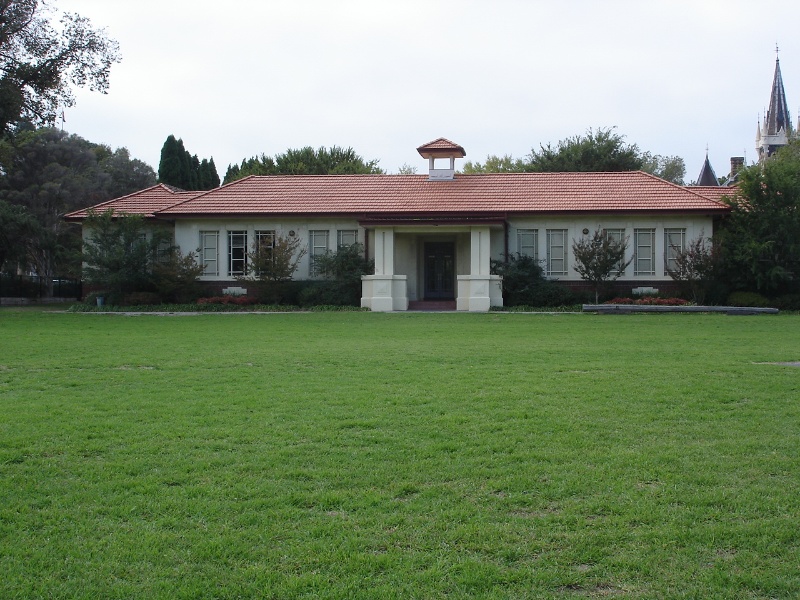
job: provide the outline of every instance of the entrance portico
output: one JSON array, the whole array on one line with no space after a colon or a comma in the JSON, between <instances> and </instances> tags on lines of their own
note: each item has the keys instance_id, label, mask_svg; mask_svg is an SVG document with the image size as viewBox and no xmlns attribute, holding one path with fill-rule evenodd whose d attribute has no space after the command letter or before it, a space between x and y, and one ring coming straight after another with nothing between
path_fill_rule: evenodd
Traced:
<instances>
[{"instance_id":1,"label":"entrance portico","mask_svg":"<svg viewBox=\"0 0 800 600\"><path fill-rule=\"evenodd\" d=\"M501 277L489 273L494 244L496 256L502 253L503 229L501 224L480 224L414 225L397 223L392 226L375 227L362 223L369 233L368 251L375 261L375 275L362 276L362 293L361 306L382 312L408 310L409 301L428 300L455 300L458 311L486 312L492 306L502 306Z\"/></svg>"}]
</instances>

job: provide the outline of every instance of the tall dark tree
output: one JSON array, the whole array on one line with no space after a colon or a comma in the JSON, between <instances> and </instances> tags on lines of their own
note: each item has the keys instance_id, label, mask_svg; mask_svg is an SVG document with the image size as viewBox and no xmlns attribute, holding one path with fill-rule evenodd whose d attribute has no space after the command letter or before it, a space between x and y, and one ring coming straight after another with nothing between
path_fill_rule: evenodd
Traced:
<instances>
[{"instance_id":1,"label":"tall dark tree","mask_svg":"<svg viewBox=\"0 0 800 600\"><path fill-rule=\"evenodd\" d=\"M169 135L162 147L158 173L159 182L186 190L203 190L212 189L219 186L219 177L213 162L213 158L200 160L196 154L192 155L186 150L182 139L176 139L174 135Z\"/></svg>"},{"instance_id":2,"label":"tall dark tree","mask_svg":"<svg viewBox=\"0 0 800 600\"><path fill-rule=\"evenodd\" d=\"M120 60L117 42L107 37L105 31L92 28L89 20L76 14L64 13L59 20L59 26L55 29L51 24L52 10L39 0L0 0L0 132L4 132L22 119L38 125L54 123L60 108L72 106L76 103L71 86L87 87L91 90L104 93L108 90L110 67Z\"/></svg>"},{"instance_id":3,"label":"tall dark tree","mask_svg":"<svg viewBox=\"0 0 800 600\"><path fill-rule=\"evenodd\" d=\"M351 148L345 148L334 146L329 149L321 146L318 150L309 146L299 149L290 149L283 153L277 155L273 158L265 155L243 160L240 166L233 165L229 166L225 177L224 184L251 175L308 175L345 174L383 174L383 170L379 168L377 159L366 161Z\"/></svg>"},{"instance_id":4,"label":"tall dark tree","mask_svg":"<svg viewBox=\"0 0 800 600\"><path fill-rule=\"evenodd\" d=\"M731 214L723 222L723 228L720 233L722 266L725 280L736 290L753 291L768 295L775 295L800 291L800 142L795 141L778 150L776 154L763 162L740 171L738 189L729 201L732 208Z\"/></svg>"}]
</instances>

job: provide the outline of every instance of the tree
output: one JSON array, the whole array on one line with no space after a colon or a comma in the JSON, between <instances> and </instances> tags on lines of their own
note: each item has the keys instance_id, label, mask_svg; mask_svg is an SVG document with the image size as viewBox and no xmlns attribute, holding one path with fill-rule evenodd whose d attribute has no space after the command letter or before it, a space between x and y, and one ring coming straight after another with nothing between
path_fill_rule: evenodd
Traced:
<instances>
[{"instance_id":1,"label":"tree","mask_svg":"<svg viewBox=\"0 0 800 600\"><path fill-rule=\"evenodd\" d=\"M751 291L773 296L797 291L800 286L800 142L795 141L778 150L770 159L739 171L738 190L727 200L731 207L731 213L723 222L720 234L722 267L725 280L736 290Z\"/></svg>"},{"instance_id":2,"label":"tree","mask_svg":"<svg viewBox=\"0 0 800 600\"><path fill-rule=\"evenodd\" d=\"M404 163L398 170L398 174L405 175L413 175L417 173L417 167L407 164L409 163Z\"/></svg>"},{"instance_id":3,"label":"tree","mask_svg":"<svg viewBox=\"0 0 800 600\"><path fill-rule=\"evenodd\" d=\"M317 150L308 146L300 149L289 149L285 153L276 155L274 158L264 155L243 160L240 166L229 165L224 181L225 184L250 175L316 175L339 174L382 174L383 170L378 167L378 159L366 161L351 148L345 148L334 146L329 149L321 147Z\"/></svg>"},{"instance_id":4,"label":"tree","mask_svg":"<svg viewBox=\"0 0 800 600\"><path fill-rule=\"evenodd\" d=\"M673 247L674 259L674 266L667 265L666 271L673 279L681 283L684 288L690 293L694 302L700 304L704 303L708 284L712 280L717 264L718 251L710 241L701 235L690 243L684 248Z\"/></svg>"},{"instance_id":5,"label":"tree","mask_svg":"<svg viewBox=\"0 0 800 600\"><path fill-rule=\"evenodd\" d=\"M28 252L37 229L37 225L32 215L21 206L11 204L0 199L0 273L4 273L7 263L22 262L26 260Z\"/></svg>"},{"instance_id":6,"label":"tree","mask_svg":"<svg viewBox=\"0 0 800 600\"><path fill-rule=\"evenodd\" d=\"M64 13L59 20L59 27L53 28L50 18L52 12L45 3L37 0L0 0L0 132L7 132L17 121L26 120L38 125L55 123L59 107L69 107L75 104L71 86L85 87L103 93L107 92L111 65L120 61L118 43L107 37L103 30L93 29L89 20L76 14Z\"/></svg>"},{"instance_id":7,"label":"tree","mask_svg":"<svg viewBox=\"0 0 800 600\"><path fill-rule=\"evenodd\" d=\"M126 295L133 292L148 291L153 289L153 269L162 254L170 249L171 234L167 229L148 227L140 215L115 214L112 209L101 213L90 213L83 223L89 232L83 244L84 280L91 284L102 287L110 297L110 303L114 304L123 302Z\"/></svg>"},{"instance_id":8,"label":"tree","mask_svg":"<svg viewBox=\"0 0 800 600\"><path fill-rule=\"evenodd\" d=\"M685 171L686 171L683 159L677 156L671 156L654 155L649 152L645 152L641 154L642 165L641 170L645 171L665 180L678 185L684 185Z\"/></svg>"},{"instance_id":9,"label":"tree","mask_svg":"<svg viewBox=\"0 0 800 600\"><path fill-rule=\"evenodd\" d=\"M247 255L248 265L248 273L241 280L255 283L260 287L259 296L265 298L271 303L278 303L283 295L283 284L290 281L293 275L298 268L302 258L307 252L307 247L301 247L300 237L288 237L274 234L262 237L254 242L253 247Z\"/></svg>"},{"instance_id":10,"label":"tree","mask_svg":"<svg viewBox=\"0 0 800 600\"><path fill-rule=\"evenodd\" d=\"M595 293L595 303L599 302L599 291L601 286L618 278L632 260L632 256L626 263L625 256L627 245L627 238L618 241L601 229L597 229L591 236L585 236L578 240L573 239L572 250L575 257L575 269L583 279L592 285Z\"/></svg>"},{"instance_id":11,"label":"tree","mask_svg":"<svg viewBox=\"0 0 800 600\"><path fill-rule=\"evenodd\" d=\"M467 161L461 171L466 174L478 173L533 172L629 171L642 170L682 186L685 173L685 164L679 156L667 157L646 152L641 153L636 145L626 145L623 136L614 132L613 128L599 128L596 132L590 129L585 136L576 136L560 141L555 148L549 144L545 146L541 145L539 151L533 150L525 159L516 159L509 155L498 156L489 154L484 164Z\"/></svg>"},{"instance_id":12,"label":"tree","mask_svg":"<svg viewBox=\"0 0 800 600\"><path fill-rule=\"evenodd\" d=\"M36 222L36 230L33 235L24 266L49 281L56 276L77 275L80 268L80 227L65 222L62 217L65 213L133 192L155 183L155 175L151 168L140 161L131 160L127 149L112 150L107 146L94 144L78 136L50 128L19 127L4 138L2 151L4 172L0 177L0 199L25 208Z\"/></svg>"},{"instance_id":13,"label":"tree","mask_svg":"<svg viewBox=\"0 0 800 600\"><path fill-rule=\"evenodd\" d=\"M169 135L162 146L158 172L158 178L159 182L185 190L209 190L219 186L219 178L212 158L200 160L197 155L192 155L186 150L182 139L176 139L174 135Z\"/></svg>"},{"instance_id":14,"label":"tree","mask_svg":"<svg viewBox=\"0 0 800 600\"><path fill-rule=\"evenodd\" d=\"M556 147L540 145L540 151L533 150L527 159L526 170L532 172L593 172L616 171L633 171L641 169L642 162L637 145L626 145L623 136L614 132L613 128L606 129L600 128L595 132L590 128L585 136L576 136L560 141Z\"/></svg>"},{"instance_id":15,"label":"tree","mask_svg":"<svg viewBox=\"0 0 800 600\"><path fill-rule=\"evenodd\" d=\"M526 163L521 159L515 159L509 155L505 155L501 157L493 155L489 155L483 164L476 162L467 161L461 170L465 174L490 173L517 172L526 172Z\"/></svg>"},{"instance_id":16,"label":"tree","mask_svg":"<svg viewBox=\"0 0 800 600\"><path fill-rule=\"evenodd\" d=\"M329 305L359 305L362 288L362 275L374 274L374 260L365 258L364 246L358 242L353 244L341 246L334 252L328 252L315 258L315 269L325 280L322 284L305 290L304 300L306 304Z\"/></svg>"}]
</instances>

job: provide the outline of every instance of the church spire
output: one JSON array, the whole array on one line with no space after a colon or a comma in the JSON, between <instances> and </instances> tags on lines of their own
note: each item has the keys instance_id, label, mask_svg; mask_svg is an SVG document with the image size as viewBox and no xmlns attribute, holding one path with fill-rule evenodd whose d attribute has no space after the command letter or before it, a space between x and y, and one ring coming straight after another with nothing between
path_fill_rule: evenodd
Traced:
<instances>
[{"instance_id":1,"label":"church spire","mask_svg":"<svg viewBox=\"0 0 800 600\"><path fill-rule=\"evenodd\" d=\"M764 122L757 143L757 150L760 158L766 158L776 151L778 147L787 145L792 131L792 124L790 119L780 67L779 57L777 55L769 106L766 112ZM779 50L776 45L776 55Z\"/></svg>"},{"instance_id":2,"label":"church spire","mask_svg":"<svg viewBox=\"0 0 800 600\"><path fill-rule=\"evenodd\" d=\"M720 185L715 173L710 163L708 155L708 148L706 151L706 157L699 176L695 185L702 186L718 186Z\"/></svg>"}]
</instances>

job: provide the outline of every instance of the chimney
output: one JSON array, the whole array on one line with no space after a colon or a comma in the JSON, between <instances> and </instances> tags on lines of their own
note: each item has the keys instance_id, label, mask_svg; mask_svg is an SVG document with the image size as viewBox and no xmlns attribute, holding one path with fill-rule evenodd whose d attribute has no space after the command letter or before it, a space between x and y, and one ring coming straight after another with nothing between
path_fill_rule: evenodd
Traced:
<instances>
[{"instance_id":1,"label":"chimney","mask_svg":"<svg viewBox=\"0 0 800 600\"><path fill-rule=\"evenodd\" d=\"M745 158L743 157L731 157L730 160L731 169L730 172L730 177L734 177L744 166Z\"/></svg>"}]
</instances>

